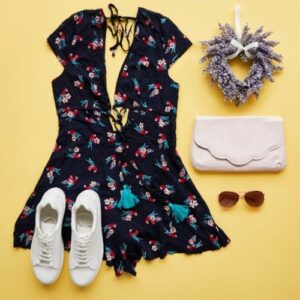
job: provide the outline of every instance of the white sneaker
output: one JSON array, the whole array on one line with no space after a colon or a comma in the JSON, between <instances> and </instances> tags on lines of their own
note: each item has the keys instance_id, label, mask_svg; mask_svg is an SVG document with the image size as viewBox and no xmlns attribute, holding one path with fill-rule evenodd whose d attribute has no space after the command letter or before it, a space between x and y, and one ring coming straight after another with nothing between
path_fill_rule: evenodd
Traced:
<instances>
[{"instance_id":1,"label":"white sneaker","mask_svg":"<svg viewBox=\"0 0 300 300\"><path fill-rule=\"evenodd\" d=\"M35 227L31 247L31 260L34 273L38 280L44 284L51 284L56 280L60 273L62 268L64 251L64 246L61 233L63 218L65 211L66 201L65 194L62 189L55 187L45 192L36 208L35 223Z\"/></svg>"},{"instance_id":2,"label":"white sneaker","mask_svg":"<svg viewBox=\"0 0 300 300\"><path fill-rule=\"evenodd\" d=\"M103 258L104 251L101 218L101 205L99 195L93 190L89 189L81 192L78 196L72 208L71 227L72 231L71 234L71 244L69 260L70 273L73 282L79 286L85 286L91 283L97 275Z\"/></svg>"}]
</instances>

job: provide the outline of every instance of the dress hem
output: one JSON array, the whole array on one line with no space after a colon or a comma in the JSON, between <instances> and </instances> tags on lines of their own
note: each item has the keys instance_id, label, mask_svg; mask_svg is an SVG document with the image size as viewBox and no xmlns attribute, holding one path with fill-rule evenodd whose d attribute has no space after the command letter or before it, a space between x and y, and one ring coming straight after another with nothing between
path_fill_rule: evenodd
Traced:
<instances>
[{"instance_id":1,"label":"dress hem","mask_svg":"<svg viewBox=\"0 0 300 300\"><path fill-rule=\"evenodd\" d=\"M163 259L167 256L175 254L184 254L188 255L195 254L200 254L204 252L211 251L219 250L227 246L231 243L230 239L221 241L219 246L214 245L208 245L204 247L196 248L192 250L185 250L181 249L173 252L171 249L163 252L162 251L158 251L151 256L145 257L140 254L132 263L127 260L111 261L107 261L106 256L103 257L103 261L106 261L106 265L110 267L114 267L116 278L125 273L128 273L136 277L137 273L135 269L136 265L143 257L145 261L150 261L158 258ZM31 249L31 244L24 244L19 241L14 237L13 246L15 248ZM120 264L120 262L125 262L126 270L125 268L119 273L117 264ZM71 249L64 247L64 251L70 252Z\"/></svg>"}]
</instances>

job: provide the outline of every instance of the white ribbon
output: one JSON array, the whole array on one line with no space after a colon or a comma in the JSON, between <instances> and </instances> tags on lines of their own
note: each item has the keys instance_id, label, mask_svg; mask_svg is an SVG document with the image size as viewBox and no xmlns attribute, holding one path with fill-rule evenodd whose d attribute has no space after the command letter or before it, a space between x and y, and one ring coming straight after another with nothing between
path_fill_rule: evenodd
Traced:
<instances>
[{"instance_id":1,"label":"white ribbon","mask_svg":"<svg viewBox=\"0 0 300 300\"><path fill-rule=\"evenodd\" d=\"M247 45L248 46L243 46L240 42L234 39L232 39L231 42L231 44L237 48L236 52L235 52L227 57L229 59L233 59L239 55L243 50L244 52L246 57L250 59L253 59L253 56L248 50L252 48L258 47L258 42L253 42Z\"/></svg>"},{"instance_id":2,"label":"white ribbon","mask_svg":"<svg viewBox=\"0 0 300 300\"><path fill-rule=\"evenodd\" d=\"M229 59L233 59L239 55L243 50L244 52L246 57L250 59L253 59L253 55L247 50L250 50L252 48L258 47L258 42L253 42L245 46L242 45L241 40L242 35L241 31L240 20L240 5L236 5L235 8L235 27L237 38L239 40L233 39L231 40L231 44L237 48L236 52L235 52L227 57Z\"/></svg>"},{"instance_id":3,"label":"white ribbon","mask_svg":"<svg viewBox=\"0 0 300 300\"><path fill-rule=\"evenodd\" d=\"M239 4L235 6L235 22L236 34L239 42L241 39L241 35L242 37L241 33L240 18L240 6Z\"/></svg>"}]
</instances>

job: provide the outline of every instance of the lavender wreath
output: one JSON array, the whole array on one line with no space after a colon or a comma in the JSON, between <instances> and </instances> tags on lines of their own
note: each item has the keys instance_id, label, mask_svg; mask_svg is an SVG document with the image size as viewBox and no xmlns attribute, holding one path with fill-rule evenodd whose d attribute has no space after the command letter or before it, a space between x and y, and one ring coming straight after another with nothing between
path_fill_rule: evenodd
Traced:
<instances>
[{"instance_id":1,"label":"lavender wreath","mask_svg":"<svg viewBox=\"0 0 300 300\"><path fill-rule=\"evenodd\" d=\"M211 40L200 42L205 50L205 54L200 60L201 63L209 61L204 71L210 75L212 83L218 85L222 92L226 100L236 103L237 106L246 102L249 97L253 94L258 98L260 89L262 88L264 80L267 79L272 82L274 81L272 76L274 72L282 70L282 66L278 65L282 62L282 55L275 53L272 48L276 46L279 42L267 40L272 32L263 32L263 25L253 33L249 32L250 28L246 24L241 31L239 22L240 8L236 5L235 16L236 30L229 24L219 24L221 35L215 37ZM239 57L244 63L250 59L254 60L247 76L244 80L238 80L233 73L227 60Z\"/></svg>"}]
</instances>

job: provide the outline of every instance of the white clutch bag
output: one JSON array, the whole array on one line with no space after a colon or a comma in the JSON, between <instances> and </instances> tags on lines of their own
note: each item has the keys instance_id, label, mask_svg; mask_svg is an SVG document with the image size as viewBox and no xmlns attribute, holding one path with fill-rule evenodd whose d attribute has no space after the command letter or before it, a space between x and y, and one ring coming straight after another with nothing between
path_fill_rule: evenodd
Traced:
<instances>
[{"instance_id":1,"label":"white clutch bag","mask_svg":"<svg viewBox=\"0 0 300 300\"><path fill-rule=\"evenodd\" d=\"M194 167L199 170L206 171L239 172L254 172L267 171L274 172L282 170L286 165L286 155L284 138L283 121L281 117L275 116L258 116L236 117L208 116L197 116L194 128L191 149L191 160Z\"/></svg>"}]
</instances>

